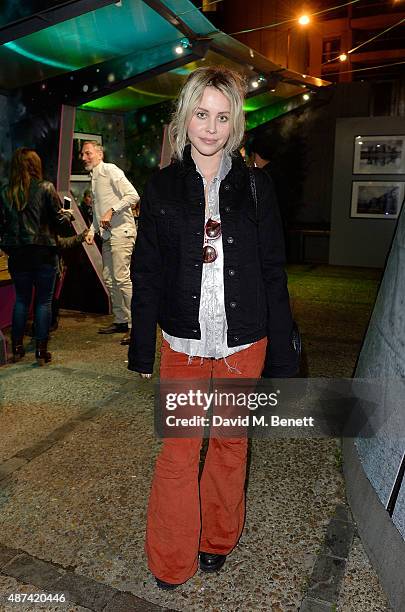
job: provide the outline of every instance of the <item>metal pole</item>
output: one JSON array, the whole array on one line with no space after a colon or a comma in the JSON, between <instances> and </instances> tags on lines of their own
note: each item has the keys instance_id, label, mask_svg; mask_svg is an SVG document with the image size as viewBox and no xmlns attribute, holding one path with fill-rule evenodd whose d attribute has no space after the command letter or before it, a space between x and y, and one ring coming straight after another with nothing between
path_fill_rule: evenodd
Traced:
<instances>
[{"instance_id":1,"label":"metal pole","mask_svg":"<svg viewBox=\"0 0 405 612\"><path fill-rule=\"evenodd\" d=\"M390 517L392 517L395 507L398 496L403 482L405 473L405 453L404 453L401 461L395 481L392 489L391 494L386 507Z\"/></svg>"}]
</instances>

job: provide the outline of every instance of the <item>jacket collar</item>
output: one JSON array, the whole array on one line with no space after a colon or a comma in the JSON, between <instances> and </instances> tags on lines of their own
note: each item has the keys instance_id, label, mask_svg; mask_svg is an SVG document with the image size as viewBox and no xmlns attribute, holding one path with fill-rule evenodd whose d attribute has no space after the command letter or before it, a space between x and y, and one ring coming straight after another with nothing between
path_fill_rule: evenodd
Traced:
<instances>
[{"instance_id":1,"label":"jacket collar","mask_svg":"<svg viewBox=\"0 0 405 612\"><path fill-rule=\"evenodd\" d=\"M177 167L178 172L180 176L184 176L192 171L197 172L196 167L193 159L191 155L191 145L187 144L184 150L182 161L175 161L174 163ZM243 159L238 150L231 155L232 167L227 177L231 180L234 179L237 183L239 178L243 177L246 173L247 168Z\"/></svg>"}]
</instances>

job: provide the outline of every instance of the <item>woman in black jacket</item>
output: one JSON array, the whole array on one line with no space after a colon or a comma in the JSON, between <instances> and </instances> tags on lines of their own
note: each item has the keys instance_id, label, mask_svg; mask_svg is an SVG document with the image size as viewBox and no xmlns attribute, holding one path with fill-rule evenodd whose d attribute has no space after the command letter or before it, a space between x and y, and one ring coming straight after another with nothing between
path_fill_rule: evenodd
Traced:
<instances>
[{"instance_id":1,"label":"woman in black jacket","mask_svg":"<svg viewBox=\"0 0 405 612\"><path fill-rule=\"evenodd\" d=\"M61 205L53 184L43 180L41 160L35 151L28 148L18 148L12 156L9 182L0 195L0 246L9 256L8 263L9 271L15 287L16 300L13 312L12 329L12 348L14 362L25 356L23 337L34 287L35 295L34 323L36 339L36 360L39 365L43 365L51 360L51 355L47 350L49 330L51 318L51 305L57 269L58 260L55 234L64 225L70 225L70 220L61 213Z\"/></svg>"},{"instance_id":2,"label":"woman in black jacket","mask_svg":"<svg viewBox=\"0 0 405 612\"><path fill-rule=\"evenodd\" d=\"M284 249L281 222L270 179L258 169L251 177L238 151L244 132L243 98L244 88L241 76L224 68L199 68L190 75L180 94L175 114L169 130L175 161L149 179L142 199L138 235L132 262L133 297L132 306L133 324L128 367L148 379L153 371L157 322L163 331L160 380L198 379L202 390L210 379L259 378L266 358L266 374L280 378L296 374L297 360L291 343L292 321L284 264ZM148 511L146 546L149 566L160 588L172 589L189 579L198 568L210 572L219 570L236 544L243 528L247 437L211 437L201 478L198 482L202 428L197 428L193 437L165 438L156 465ZM186 410L191 417L193 409L190 405ZM267 337L270 345L266 357Z\"/></svg>"}]
</instances>

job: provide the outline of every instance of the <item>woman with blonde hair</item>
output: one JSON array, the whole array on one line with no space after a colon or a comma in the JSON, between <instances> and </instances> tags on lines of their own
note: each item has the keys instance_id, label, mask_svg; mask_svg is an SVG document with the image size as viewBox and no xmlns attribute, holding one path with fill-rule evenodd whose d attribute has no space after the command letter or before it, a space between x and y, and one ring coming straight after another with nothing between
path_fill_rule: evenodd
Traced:
<instances>
[{"instance_id":1,"label":"woman with blonde hair","mask_svg":"<svg viewBox=\"0 0 405 612\"><path fill-rule=\"evenodd\" d=\"M239 74L224 68L198 68L188 78L180 94L169 133L175 160L171 165L162 169L149 180L142 199L138 236L132 263L133 296L132 307L133 328L129 353L129 369L139 372L143 378L150 378L153 371L157 322L163 331L160 371L161 380L197 379L203 383L212 379L258 379L266 363L266 373L278 377L295 375L297 368L297 359L291 342L292 322L284 264L283 237L279 214L270 179L258 169L251 176L238 151L244 132L244 84ZM201 571L216 572L223 566L228 555L236 545L243 529L245 510L244 488L246 475L247 437L211 437L202 474L199 481L201 435L189 438L165 438L156 465L148 508L146 546L149 567L161 589L172 589L192 577L200 564ZM267 337L270 345L266 358Z\"/></svg>"},{"instance_id":2,"label":"woman with blonde hair","mask_svg":"<svg viewBox=\"0 0 405 612\"><path fill-rule=\"evenodd\" d=\"M12 323L12 343L13 361L18 361L24 357L23 337L34 287L35 291L34 324L36 339L36 358L38 365L43 365L51 360L51 354L47 351L51 312L51 305L57 269L57 251L55 234L61 226L70 225L70 219L61 213L61 205L53 184L43 180L41 159L34 150L23 147L15 151L12 158L8 185L0 192L0 246L9 256L8 263L9 271L14 284L16 295Z\"/></svg>"}]
</instances>

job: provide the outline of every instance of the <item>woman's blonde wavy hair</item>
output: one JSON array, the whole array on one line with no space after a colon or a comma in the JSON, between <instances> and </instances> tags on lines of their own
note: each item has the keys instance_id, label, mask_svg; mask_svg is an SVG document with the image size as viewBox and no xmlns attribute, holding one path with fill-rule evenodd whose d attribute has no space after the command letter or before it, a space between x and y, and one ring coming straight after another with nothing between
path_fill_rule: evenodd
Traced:
<instances>
[{"instance_id":1,"label":"woman's blonde wavy hair","mask_svg":"<svg viewBox=\"0 0 405 612\"><path fill-rule=\"evenodd\" d=\"M225 153L232 154L240 145L243 139L245 127L245 121L243 107L243 103L246 90L246 85L242 76L238 73L224 67L203 67L195 70L187 79L179 95L173 117L168 129L169 141L175 158L182 160L185 146L189 143L187 132L189 124L193 114L198 106L207 86L215 87L229 100L231 108L230 115L230 136L224 148Z\"/></svg>"}]
</instances>

